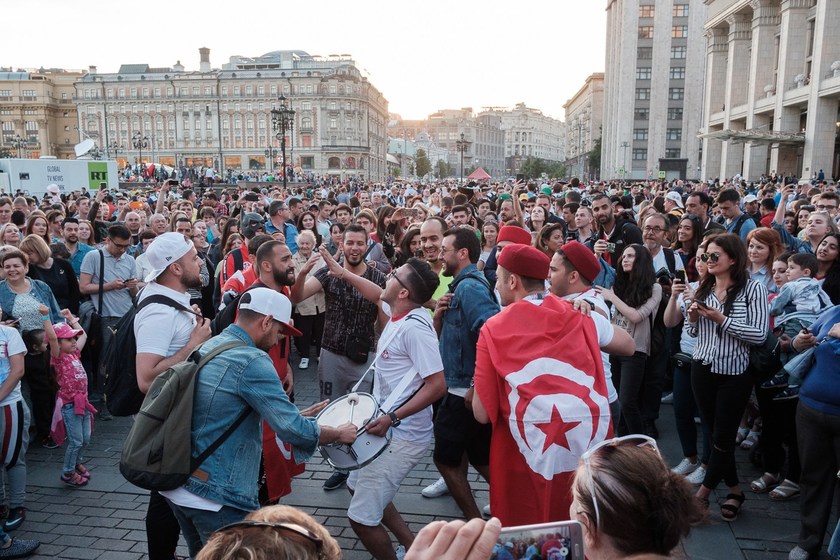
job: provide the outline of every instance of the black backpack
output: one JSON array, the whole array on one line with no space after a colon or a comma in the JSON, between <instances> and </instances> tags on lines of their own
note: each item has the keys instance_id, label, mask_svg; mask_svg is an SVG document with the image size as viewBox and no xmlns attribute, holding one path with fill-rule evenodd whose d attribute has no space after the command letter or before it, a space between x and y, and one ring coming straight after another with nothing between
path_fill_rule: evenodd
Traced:
<instances>
[{"instance_id":1,"label":"black backpack","mask_svg":"<svg viewBox=\"0 0 840 560\"><path fill-rule=\"evenodd\" d=\"M133 305L114 327L115 331L110 343L103 349L102 363L105 369L105 398L109 412L115 416L129 416L139 412L145 396L139 389L136 372L136 360L137 348L134 327L134 318L140 310L149 305L157 303L179 310L195 314L193 311L172 299L165 296L156 294L148 297L138 304Z\"/></svg>"}]
</instances>

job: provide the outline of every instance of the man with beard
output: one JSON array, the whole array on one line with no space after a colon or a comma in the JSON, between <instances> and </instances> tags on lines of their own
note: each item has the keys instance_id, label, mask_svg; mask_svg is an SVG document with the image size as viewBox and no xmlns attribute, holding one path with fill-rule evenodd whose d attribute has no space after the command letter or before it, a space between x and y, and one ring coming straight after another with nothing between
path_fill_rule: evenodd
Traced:
<instances>
[{"instance_id":1,"label":"man with beard","mask_svg":"<svg viewBox=\"0 0 840 560\"><path fill-rule=\"evenodd\" d=\"M452 277L443 275L443 262L440 258L443 235L447 228L444 219L437 217L430 217L423 222L420 229L420 236L421 250L423 251L424 259L439 277L439 285L428 305L433 310L438 299L447 292Z\"/></svg>"},{"instance_id":2,"label":"man with beard","mask_svg":"<svg viewBox=\"0 0 840 560\"><path fill-rule=\"evenodd\" d=\"M453 277L448 293L437 302L433 323L440 340L440 349L448 391L438 409L434 427L435 444L434 461L453 497L467 519L481 516L467 478L468 465L472 465L489 482L490 427L477 422L472 412L473 379L476 361L476 346L481 328L488 319L500 310L492 288L476 267L480 252L480 243L471 227L455 227L445 231L441 253L445 275Z\"/></svg>"},{"instance_id":3,"label":"man with beard","mask_svg":"<svg viewBox=\"0 0 840 560\"><path fill-rule=\"evenodd\" d=\"M316 252L300 271L291 291L291 300L295 303L302 301L322 290L326 300L326 316L318 372L321 399L333 399L348 393L366 370L375 356L374 329L378 316L378 306L369 301L354 287L344 279L330 275L328 268L321 268L312 278L306 279L309 273L322 256ZM343 241L344 257L343 267L346 272L360 276L384 288L386 278L384 273L365 264L364 255L367 249L368 233L363 227L353 224L346 228ZM341 487L347 479L347 474L336 471L324 484L324 490L333 490ZM370 392L370 383L366 380L358 390L365 392Z\"/></svg>"},{"instance_id":4,"label":"man with beard","mask_svg":"<svg viewBox=\"0 0 840 560\"><path fill-rule=\"evenodd\" d=\"M599 228L597 239L593 248L596 255L601 256L610 264L615 267L625 247L633 243L642 244L642 234L638 226L632 222L616 217L609 197L604 194L597 194L592 201L592 211Z\"/></svg>"},{"instance_id":5,"label":"man with beard","mask_svg":"<svg viewBox=\"0 0 840 560\"><path fill-rule=\"evenodd\" d=\"M94 249L92 247L84 243L79 242L79 222L77 218L70 217L64 219L62 223L62 236L66 247L70 255L69 261L75 272L77 277L80 276L80 268L85 255Z\"/></svg>"},{"instance_id":6,"label":"man with beard","mask_svg":"<svg viewBox=\"0 0 840 560\"><path fill-rule=\"evenodd\" d=\"M134 328L137 345L136 368L138 386L145 394L156 377L168 368L187 359L200 344L209 339L211 334L209 322L198 315L188 312L190 299L187 289L200 287L200 259L192 243L183 235L173 232L167 232L154 239L146 251L146 257L154 270L144 279L148 283L139 295L138 305L153 295L165 297L173 303L149 303L138 310L134 323ZM174 557L180 533L178 522L164 498L158 492L151 492L146 519L148 550L150 560L170 560Z\"/></svg>"}]
</instances>

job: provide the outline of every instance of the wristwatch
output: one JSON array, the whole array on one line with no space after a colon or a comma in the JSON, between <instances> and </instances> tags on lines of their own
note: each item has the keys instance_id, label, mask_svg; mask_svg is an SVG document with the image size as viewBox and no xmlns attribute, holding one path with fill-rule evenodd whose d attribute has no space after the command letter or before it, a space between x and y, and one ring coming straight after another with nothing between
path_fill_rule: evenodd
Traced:
<instances>
[{"instance_id":1,"label":"wristwatch","mask_svg":"<svg viewBox=\"0 0 840 560\"><path fill-rule=\"evenodd\" d=\"M391 425L392 427L396 427L400 425L401 421L393 411L392 411L388 413L388 415L391 420Z\"/></svg>"}]
</instances>

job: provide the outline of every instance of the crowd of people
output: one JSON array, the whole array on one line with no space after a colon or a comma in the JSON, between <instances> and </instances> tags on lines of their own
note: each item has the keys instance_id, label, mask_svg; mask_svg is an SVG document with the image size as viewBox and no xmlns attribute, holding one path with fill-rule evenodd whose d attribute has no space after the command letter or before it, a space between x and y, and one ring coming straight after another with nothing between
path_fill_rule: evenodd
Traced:
<instances>
[{"instance_id":1,"label":"crowd of people","mask_svg":"<svg viewBox=\"0 0 840 560\"><path fill-rule=\"evenodd\" d=\"M379 456L357 469L337 468L324 483L325 492L345 487L353 494L347 514L356 536L376 559L426 558L438 539L466 529L475 539L498 524L429 527L416 538L392 502L408 472L431 450L441 478L421 491L428 498L451 494L466 521L493 514L504 527L577 519L583 526L588 558L606 557L619 551L666 555L707 511L721 481L726 489L718 514L727 523L738 519L747 494L738 481L735 448L748 449L765 472L748 487L775 500L801 499L801 531L792 559L815 558L823 546L839 464L832 442L840 429L839 361L840 243L837 185L830 181L707 183L609 183L551 182L336 184L291 183L288 189L205 183L201 189L184 188L175 175L149 189L0 199L0 336L6 344L0 359L7 497L0 539L0 559L30 553L39 543L6 535L25 522L26 452L30 441L50 449L67 442L59 479L70 487L84 487L97 473L83 464L93 422L110 420L106 355L121 319L134 309L137 389L145 394L158 376L194 353L229 345L202 368L196 382L191 445L200 450L224 434L226 438L181 488L150 492L146 522L150 560L172 560L182 534L193 558L220 558L225 546L242 546L246 535L312 544L329 558L330 539L292 511L257 509L279 501L320 445L351 445L361 434L389 440ZM313 418L333 401L359 392L372 394L382 413L328 427ZM671 402L684 459L669 470L655 449L661 403ZM294 404L294 372L313 368L319 382L320 402L299 411ZM477 504L467 475L470 465L490 484L490 504ZM775 357L776 370L755 367L761 351ZM620 527L627 518L657 520L640 527ZM840 553L840 534L829 550Z\"/></svg>"}]
</instances>

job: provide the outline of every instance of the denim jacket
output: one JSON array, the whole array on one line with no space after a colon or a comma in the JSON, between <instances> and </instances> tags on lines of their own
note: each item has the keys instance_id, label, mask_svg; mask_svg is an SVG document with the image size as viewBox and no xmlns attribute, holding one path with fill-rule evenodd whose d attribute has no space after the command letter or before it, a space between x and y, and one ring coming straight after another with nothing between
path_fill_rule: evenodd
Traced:
<instances>
[{"instance_id":1,"label":"denim jacket","mask_svg":"<svg viewBox=\"0 0 840 560\"><path fill-rule=\"evenodd\" d=\"M449 289L454 295L443 318L440 339L440 351L444 366L445 377L448 387L462 389L470 387L474 373L476 358L476 347L480 330L486 320L498 312L500 308L490 287L473 263L466 267L453 279Z\"/></svg>"},{"instance_id":2,"label":"denim jacket","mask_svg":"<svg viewBox=\"0 0 840 560\"><path fill-rule=\"evenodd\" d=\"M33 296L39 301L49 308L51 321L54 323L65 321L63 317L60 313L60 309L49 285L39 280L29 279L31 286ZM5 280L0 281L0 308L4 314L12 316L14 304L17 294L10 288ZM43 320L39 325L34 327L28 326L26 330L43 327Z\"/></svg>"},{"instance_id":3,"label":"denim jacket","mask_svg":"<svg viewBox=\"0 0 840 560\"><path fill-rule=\"evenodd\" d=\"M298 463L308 460L317 447L320 429L313 419L301 417L295 406L290 402L268 354L258 349L245 331L234 324L201 346L201 354L224 343L237 339L244 341L247 345L228 350L212 360L199 371L195 391L191 443L194 457L210 446L244 410L250 409L256 412L247 416L244 421L231 435L192 475L184 486L186 490L198 496L239 509L253 511L259 507L257 489L262 442L262 417L283 441L292 445L295 459Z\"/></svg>"}]
</instances>

